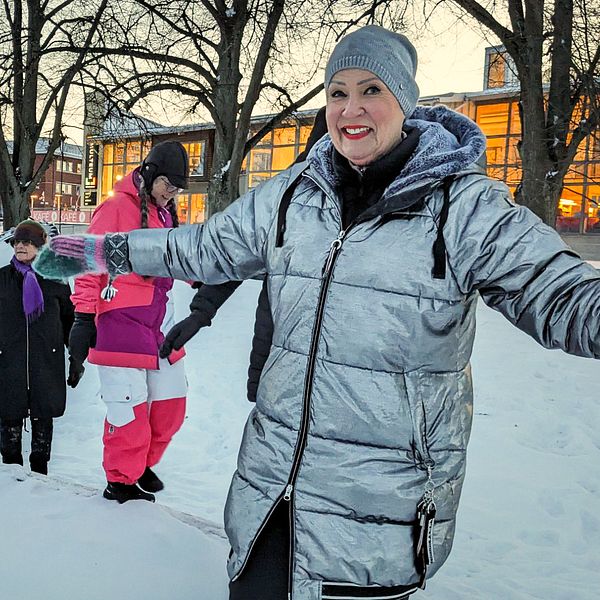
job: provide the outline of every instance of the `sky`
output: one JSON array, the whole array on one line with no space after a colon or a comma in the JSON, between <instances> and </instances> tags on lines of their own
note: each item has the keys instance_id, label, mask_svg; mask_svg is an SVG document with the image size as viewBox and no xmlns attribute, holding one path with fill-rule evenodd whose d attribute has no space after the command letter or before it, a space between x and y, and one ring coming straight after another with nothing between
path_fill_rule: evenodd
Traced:
<instances>
[{"instance_id":1,"label":"sky","mask_svg":"<svg viewBox=\"0 0 600 600\"><path fill-rule=\"evenodd\" d=\"M428 35L417 35L412 39L410 30L404 33L414 42L418 52L419 62L416 79L422 96L453 92L471 92L483 90L485 47L498 43L495 39L490 37L486 39L480 28L459 22L447 12L440 11L439 17L432 21L433 31Z\"/></svg>"},{"instance_id":2,"label":"sky","mask_svg":"<svg viewBox=\"0 0 600 600\"><path fill-rule=\"evenodd\" d=\"M104 407L100 399L96 368L89 364L79 387L69 391L65 416L55 420L55 436L48 477L30 473L27 467L0 464L0 599L5 600L100 600L119 598L130 600L227 600L226 558L229 548L222 529L223 508L245 420L252 406L245 398L246 376L259 281L246 281L222 307L210 327L202 330L187 346L186 369L190 387L186 420L156 470L166 485L154 504L133 501L120 506L101 497L105 481L101 466ZM599 362L544 349L480 302L472 364L475 393L473 429L468 451L467 473L457 520L456 538L450 558L415 600L597 600L600 583L600 389ZM177 318L185 317L193 291L183 282L175 282ZM10 247L0 243L0 265L10 260ZM26 465L29 439L25 433Z\"/></svg>"},{"instance_id":3,"label":"sky","mask_svg":"<svg viewBox=\"0 0 600 600\"><path fill-rule=\"evenodd\" d=\"M422 94L426 96L454 92L478 91L482 89L484 61L484 48L491 43L485 39L480 27L458 21L446 7L436 8L429 27L426 31L407 17L405 34L411 39L417 48L419 56L417 79ZM180 125L186 123L196 123L209 120L207 114L186 115L174 110L172 104L152 101L150 108L138 104L133 111L166 125ZM68 104L63 117L64 131L68 143L83 144L83 102L80 90L75 86L70 92ZM324 95L320 94L308 104L304 108L318 108L324 104ZM273 107L264 103L257 106L255 114L273 113ZM52 118L44 124L43 135L49 135L52 127ZM415 3L418 20L420 3ZM317 74L317 80L322 78L322 71Z\"/></svg>"}]
</instances>

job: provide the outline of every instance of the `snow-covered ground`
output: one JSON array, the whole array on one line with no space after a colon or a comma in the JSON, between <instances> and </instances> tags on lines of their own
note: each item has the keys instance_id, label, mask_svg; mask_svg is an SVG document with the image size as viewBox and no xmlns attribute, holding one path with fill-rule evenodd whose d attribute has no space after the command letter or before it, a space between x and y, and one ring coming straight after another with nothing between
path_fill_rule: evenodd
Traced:
<instances>
[{"instance_id":1,"label":"snow-covered ground","mask_svg":"<svg viewBox=\"0 0 600 600\"><path fill-rule=\"evenodd\" d=\"M0 465L0 600L227 600L225 564L228 548L221 529L222 510L245 418L251 406L245 399L245 381L258 282L246 281L222 309L212 325L188 344L187 370L190 387L187 418L157 470L167 485L154 504L134 501L121 506L101 498L105 478L101 466L101 433L104 410L97 392L98 382L94 366L89 366L80 387L69 391L67 415L55 421L55 439L49 477L31 475L27 467ZM598 600L600 577L600 363L542 349L489 308L480 305L477 340L473 360L476 393L474 426L469 451L468 471L459 517L454 550L446 565L414 600ZM177 282L176 297L180 317L184 316L192 290ZM2 248L0 260L5 263L7 249Z\"/></svg>"}]
</instances>

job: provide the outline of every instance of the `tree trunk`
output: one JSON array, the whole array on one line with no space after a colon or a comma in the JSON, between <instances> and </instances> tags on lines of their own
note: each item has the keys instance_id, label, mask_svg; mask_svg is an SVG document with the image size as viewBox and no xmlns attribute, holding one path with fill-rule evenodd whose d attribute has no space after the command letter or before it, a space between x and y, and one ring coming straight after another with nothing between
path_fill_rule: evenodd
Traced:
<instances>
[{"instance_id":1,"label":"tree trunk","mask_svg":"<svg viewBox=\"0 0 600 600\"><path fill-rule=\"evenodd\" d=\"M550 203L555 201L560 193L560 186L556 192L557 170L554 163L548 155L545 139L545 129L542 115L539 114L539 107L528 107L525 100L524 105L523 133L519 149L522 165L522 179L516 197L518 203L529 208L547 224L554 227L556 212L556 204ZM527 110L531 111L527 117Z\"/></svg>"},{"instance_id":2,"label":"tree trunk","mask_svg":"<svg viewBox=\"0 0 600 600\"><path fill-rule=\"evenodd\" d=\"M522 85L521 99L522 111L522 136L519 148L519 152L522 164L522 179L516 197L518 203L527 207L535 213L545 223L551 227L555 227L558 204L566 171L565 165L559 166L551 152L552 146L547 142L548 130L546 126L543 89L537 80L531 85L525 85L532 82L525 81Z\"/></svg>"},{"instance_id":3,"label":"tree trunk","mask_svg":"<svg viewBox=\"0 0 600 600\"><path fill-rule=\"evenodd\" d=\"M220 212L234 200L239 195L238 186L239 168L232 168L232 158L234 151L236 136L237 108L237 86L219 86L215 93L215 106L218 111L219 119L216 125L213 161L213 173L208 188L207 216Z\"/></svg>"},{"instance_id":4,"label":"tree trunk","mask_svg":"<svg viewBox=\"0 0 600 600\"><path fill-rule=\"evenodd\" d=\"M223 210L234 200L239 196L238 177L239 179L239 169L232 169L232 163L231 159L232 153L233 139L223 140L217 141L218 134L215 138L215 154L213 160L213 174L209 183L208 190L207 217Z\"/></svg>"},{"instance_id":5,"label":"tree trunk","mask_svg":"<svg viewBox=\"0 0 600 600\"><path fill-rule=\"evenodd\" d=\"M239 134L237 125L239 109L239 90L242 77L240 71L240 56L244 30L248 17L247 9L243 1L234 3L235 15L220 23L221 38L219 46L218 78L213 86L212 103L214 107L215 135L213 163L213 174L208 187L208 216L220 211L230 204L239 195L238 180L242 158L236 155L236 139Z\"/></svg>"},{"instance_id":6,"label":"tree trunk","mask_svg":"<svg viewBox=\"0 0 600 600\"><path fill-rule=\"evenodd\" d=\"M543 222L552 227L555 225L558 202L562 189L562 183L557 176L549 159L538 157L530 161L530 167L526 170L524 169L521 185L516 196L516 201L532 210ZM528 160L525 153L523 159L524 163Z\"/></svg>"},{"instance_id":7,"label":"tree trunk","mask_svg":"<svg viewBox=\"0 0 600 600\"><path fill-rule=\"evenodd\" d=\"M29 218L30 214L29 202L29 198L27 194L20 193L12 189L7 189L7 195L2 197L3 213L3 223L5 231L16 225L23 220Z\"/></svg>"}]
</instances>

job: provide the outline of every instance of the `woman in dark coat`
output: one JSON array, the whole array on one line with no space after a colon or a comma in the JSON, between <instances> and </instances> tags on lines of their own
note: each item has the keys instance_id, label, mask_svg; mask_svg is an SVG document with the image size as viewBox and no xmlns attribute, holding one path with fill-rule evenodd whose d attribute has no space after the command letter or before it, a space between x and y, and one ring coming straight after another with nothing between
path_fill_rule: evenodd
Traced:
<instances>
[{"instance_id":1,"label":"woman in dark coat","mask_svg":"<svg viewBox=\"0 0 600 600\"><path fill-rule=\"evenodd\" d=\"M53 428L53 418L64 414L66 397L64 354L74 316L68 285L44 279L33 272L30 265L46 238L46 232L40 224L32 220L25 220L18 225L10 242L14 248L14 256L8 265L0 269L0 389L0 448L3 463L23 465L22 446L22 432L24 420L31 417L31 453L29 459L32 471L47 475L47 466L50 456ZM69 371L69 384L74 388L83 372L72 366Z\"/></svg>"}]
</instances>

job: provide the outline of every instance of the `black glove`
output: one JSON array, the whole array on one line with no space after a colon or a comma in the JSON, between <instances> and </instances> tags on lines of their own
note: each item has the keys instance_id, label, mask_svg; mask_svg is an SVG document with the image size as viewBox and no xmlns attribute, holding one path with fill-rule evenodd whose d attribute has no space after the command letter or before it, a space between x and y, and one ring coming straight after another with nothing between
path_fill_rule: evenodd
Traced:
<instances>
[{"instance_id":1,"label":"black glove","mask_svg":"<svg viewBox=\"0 0 600 600\"><path fill-rule=\"evenodd\" d=\"M207 318L203 312L193 311L190 315L172 327L166 336L160 348L159 353L160 358L167 358L173 350L178 350L194 336L198 332L200 328L211 325L211 321Z\"/></svg>"},{"instance_id":2,"label":"black glove","mask_svg":"<svg viewBox=\"0 0 600 600\"><path fill-rule=\"evenodd\" d=\"M67 381L67 385L73 388L75 388L81 379L84 373L85 369L83 365L69 356L69 369Z\"/></svg>"},{"instance_id":3,"label":"black glove","mask_svg":"<svg viewBox=\"0 0 600 600\"><path fill-rule=\"evenodd\" d=\"M74 322L69 334L69 351L71 359L77 366L80 370L83 369L83 363L86 359L89 353L89 349L95 347L96 341L96 328L94 320L95 315L92 313L82 313L76 312Z\"/></svg>"}]
</instances>

